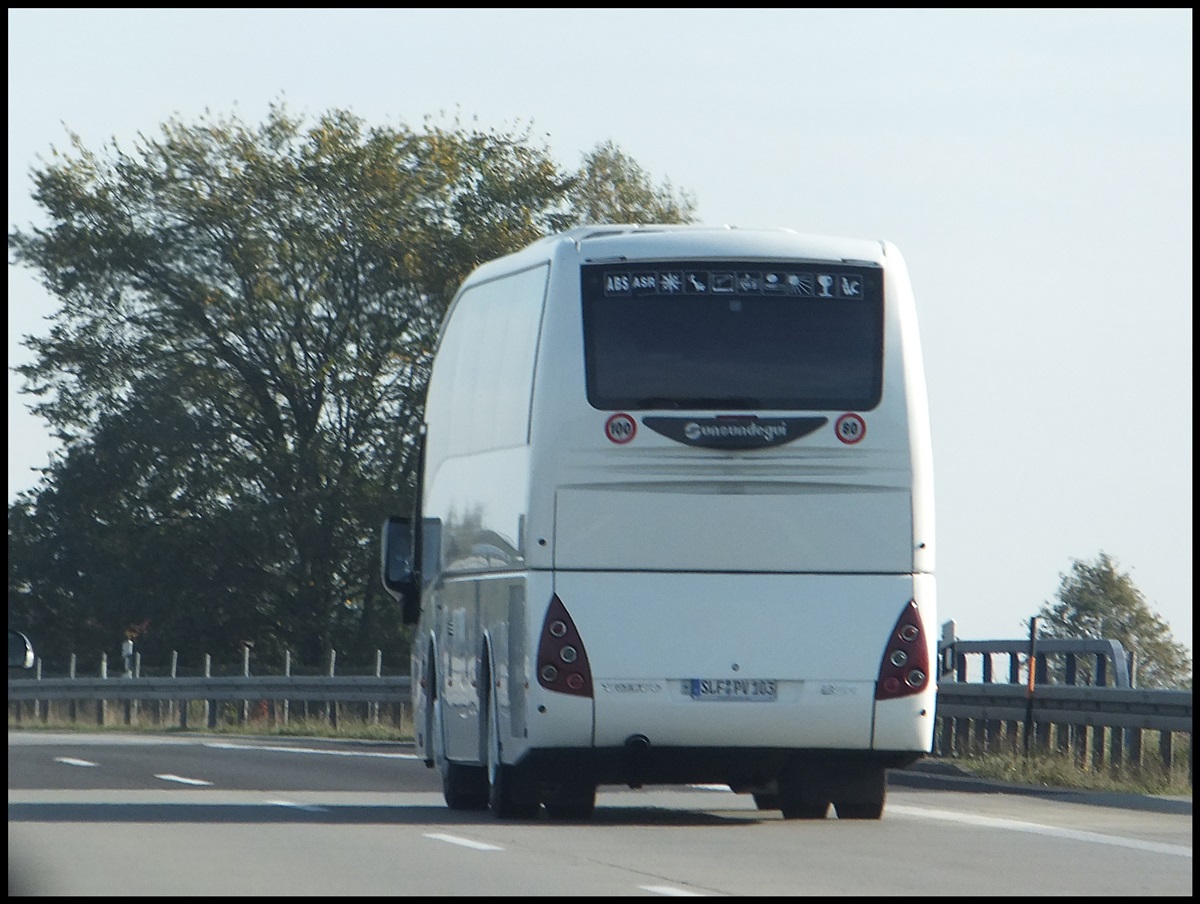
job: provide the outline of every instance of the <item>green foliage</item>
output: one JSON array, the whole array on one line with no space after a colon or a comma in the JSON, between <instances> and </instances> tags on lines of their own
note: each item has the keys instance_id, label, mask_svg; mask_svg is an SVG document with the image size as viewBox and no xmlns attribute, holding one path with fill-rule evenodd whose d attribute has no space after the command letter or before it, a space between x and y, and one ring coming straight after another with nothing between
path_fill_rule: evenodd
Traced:
<instances>
[{"instance_id":1,"label":"green foliage","mask_svg":"<svg viewBox=\"0 0 1200 904\"><path fill-rule=\"evenodd\" d=\"M676 193L668 179L655 189L648 174L634 161L611 142L603 142L585 155L583 166L571 184L569 197L581 223L596 223L605 222L639 224L686 222L691 221L694 208L694 198L687 192Z\"/></svg>"},{"instance_id":2,"label":"green foliage","mask_svg":"<svg viewBox=\"0 0 1200 904\"><path fill-rule=\"evenodd\" d=\"M691 219L691 200L651 186L645 173L610 144L586 157L578 172L566 173L525 133L426 123L423 129L370 127L348 111L332 110L307 125L278 105L258 127L233 117L166 123L156 138L140 136L133 150L94 154L71 135L71 149L33 172L34 195L51 225L9 232L9 249L17 263L34 269L60 303L47 336L24 339L36 358L17 369L65 451L44 473L41 485L9 508L9 619L30 629L46 662L60 666L71 651L112 650L129 631L155 659L235 650L250 640L259 659L281 662L285 649L314 664L335 647L350 662L372 658L377 647L403 657L408 639L393 601L378 586L375 538L384 516L411 508L417 434L436 329L457 285L475 265L581 221Z\"/></svg>"},{"instance_id":3,"label":"green foliage","mask_svg":"<svg viewBox=\"0 0 1200 904\"><path fill-rule=\"evenodd\" d=\"M1169 627L1150 607L1127 573L1120 572L1117 561L1102 551L1093 563L1074 559L1070 574L1062 575L1056 604L1045 603L1038 614L1041 636L1064 638L1094 638L1120 641L1126 650L1135 653L1138 686L1148 688L1190 688L1192 683L1192 664L1186 648L1174 640Z\"/></svg>"}]
</instances>

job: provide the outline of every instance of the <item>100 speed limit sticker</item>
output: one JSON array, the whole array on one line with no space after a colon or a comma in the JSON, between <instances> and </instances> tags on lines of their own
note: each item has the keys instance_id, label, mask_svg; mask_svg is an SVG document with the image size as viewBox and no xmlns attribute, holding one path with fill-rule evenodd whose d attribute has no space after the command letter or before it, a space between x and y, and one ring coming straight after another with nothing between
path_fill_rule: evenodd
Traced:
<instances>
[{"instance_id":1,"label":"100 speed limit sticker","mask_svg":"<svg viewBox=\"0 0 1200 904\"><path fill-rule=\"evenodd\" d=\"M608 418L605 425L605 434L610 441L617 444L626 444L633 439L637 431L637 424L633 417L625 413L617 413Z\"/></svg>"}]
</instances>

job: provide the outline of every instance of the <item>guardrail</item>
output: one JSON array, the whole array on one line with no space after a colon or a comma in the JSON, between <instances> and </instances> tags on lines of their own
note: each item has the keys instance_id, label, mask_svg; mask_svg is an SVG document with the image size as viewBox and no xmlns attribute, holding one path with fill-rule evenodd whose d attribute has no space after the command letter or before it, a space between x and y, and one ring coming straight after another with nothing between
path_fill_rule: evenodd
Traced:
<instances>
[{"instance_id":1,"label":"guardrail","mask_svg":"<svg viewBox=\"0 0 1200 904\"><path fill-rule=\"evenodd\" d=\"M1037 684L1046 684L1049 676L1049 658L1054 657L1062 662L1064 684L1076 685L1081 660L1091 666L1090 683L1096 686L1132 687L1131 664L1133 657L1117 640L1044 638L1036 640L1034 660ZM971 641L952 639L943 641L940 648L943 676L941 680L967 681L968 662L979 656L982 683L992 683L996 678L993 655L1008 658L1008 682L1018 684L1023 659L1027 658L1030 645L1029 640L993 640Z\"/></svg>"},{"instance_id":2,"label":"guardrail","mask_svg":"<svg viewBox=\"0 0 1200 904\"><path fill-rule=\"evenodd\" d=\"M235 716L240 723L254 717L265 717L270 723L287 724L294 704L298 704L307 718L314 704L321 718L338 725L340 703L367 704L366 717L378 722L381 706L390 709L395 725L400 725L407 711L411 682L408 676L237 676L165 678L147 677L102 678L94 677L9 679L9 709L19 723L23 717L23 704L32 704L32 717L46 719L50 701L65 701L67 720L77 721L81 703L92 703L95 721L102 726L108 719L108 703L124 703L124 723L129 724L137 720L139 703L171 703L182 728L188 728L192 702L198 702L204 709L203 720L210 728L217 727L220 702L240 703ZM172 711L164 718L160 708L156 715L157 722L174 721Z\"/></svg>"},{"instance_id":3,"label":"guardrail","mask_svg":"<svg viewBox=\"0 0 1200 904\"><path fill-rule=\"evenodd\" d=\"M1031 749L1071 751L1078 765L1098 771L1109 766L1142 765L1147 731L1158 732L1158 755L1165 769L1172 769L1176 756L1176 735L1186 735L1189 781L1192 773L1192 691L1148 690L1052 685L1035 686L1031 695L1029 688L1010 684L969 684L950 682L938 685L935 754L950 757L1004 751L1017 752Z\"/></svg>"},{"instance_id":4,"label":"guardrail","mask_svg":"<svg viewBox=\"0 0 1200 904\"><path fill-rule=\"evenodd\" d=\"M1053 685L1036 687L1031 699L1026 688L1008 684L964 684L951 682L939 685L937 699L937 718L966 719L982 722L1016 721L1047 725L1065 723L1080 725L1192 733L1192 692L1181 690L1143 690Z\"/></svg>"},{"instance_id":5,"label":"guardrail","mask_svg":"<svg viewBox=\"0 0 1200 904\"><path fill-rule=\"evenodd\" d=\"M1175 760L1176 734L1187 735L1188 774L1191 778L1192 691L1135 690L1137 658L1118 641L1092 638L1038 638L1036 618L1031 621L1031 639L967 641L956 638L954 621L944 624L939 652L939 680L935 752L944 756L960 756L1005 750L1054 749L1072 751L1080 766L1096 769L1128 763L1142 765L1145 731L1157 731L1159 757L1168 770ZM993 656L1008 658L1007 683L994 667ZM968 681L968 665L977 662L980 681ZM1051 661L1062 683L1051 683Z\"/></svg>"},{"instance_id":6,"label":"guardrail","mask_svg":"<svg viewBox=\"0 0 1200 904\"><path fill-rule=\"evenodd\" d=\"M103 699L113 701L167 701L200 700L232 701L273 699L312 700L344 702L394 702L408 695L411 680L406 676L237 676L229 677L135 678L65 678L19 679L9 681L9 700L37 700Z\"/></svg>"}]
</instances>

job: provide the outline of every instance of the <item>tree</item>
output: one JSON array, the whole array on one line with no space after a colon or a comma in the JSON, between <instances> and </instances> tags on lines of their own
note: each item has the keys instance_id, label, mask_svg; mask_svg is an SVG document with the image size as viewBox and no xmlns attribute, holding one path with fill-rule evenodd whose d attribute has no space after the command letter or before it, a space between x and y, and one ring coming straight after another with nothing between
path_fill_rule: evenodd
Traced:
<instances>
[{"instance_id":1,"label":"tree","mask_svg":"<svg viewBox=\"0 0 1200 904\"><path fill-rule=\"evenodd\" d=\"M256 128L234 117L165 123L158 138L139 137L131 153L114 144L101 156L71 136L71 149L33 172L34 196L49 218L48 228L10 231L9 249L16 262L33 268L61 303L48 336L24 339L36 358L17 369L64 449L35 490L10 507L9 608L62 652L148 624L144 642L197 652L252 640L259 657L278 657L286 647L313 663L331 646L365 657L377 647L405 656L398 614L377 581L375 534L384 516L411 507L416 440L436 329L458 283L477 264L583 220L689 220L691 199L652 186L639 167L610 145L567 173L522 131L488 131L426 122L422 129L370 127L348 111L332 110L308 125L277 104ZM579 208L582 196L608 190Z\"/></svg>"},{"instance_id":2,"label":"tree","mask_svg":"<svg viewBox=\"0 0 1200 904\"><path fill-rule=\"evenodd\" d=\"M599 144L584 156L584 161L569 190L569 198L580 223L625 223L638 224L687 222L691 220L695 199L687 192L676 193L668 179L655 189L648 173L610 141Z\"/></svg>"},{"instance_id":3,"label":"tree","mask_svg":"<svg viewBox=\"0 0 1200 904\"><path fill-rule=\"evenodd\" d=\"M1045 603L1039 612L1040 632L1043 636L1062 638L1092 638L1120 641L1126 650L1135 652L1138 686L1151 688L1192 687L1192 665L1187 649L1174 641L1169 626L1152 611L1128 574L1120 572L1117 561L1102 551L1094 562L1074 560L1069 574L1062 575L1056 604Z\"/></svg>"}]
</instances>

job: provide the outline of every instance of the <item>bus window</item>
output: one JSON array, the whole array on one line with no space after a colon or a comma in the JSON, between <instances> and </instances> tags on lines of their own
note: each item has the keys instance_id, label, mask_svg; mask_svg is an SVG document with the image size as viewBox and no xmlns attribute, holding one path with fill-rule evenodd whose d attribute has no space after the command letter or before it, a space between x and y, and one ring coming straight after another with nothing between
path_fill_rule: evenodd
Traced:
<instances>
[{"instance_id":1,"label":"bus window","mask_svg":"<svg viewBox=\"0 0 1200 904\"><path fill-rule=\"evenodd\" d=\"M879 404L882 381L883 323L882 278L879 269L846 267L804 270L800 266L690 262L687 266L665 263L639 268L596 265L583 267L583 302L588 401L597 409L666 409L871 410Z\"/></svg>"}]
</instances>

